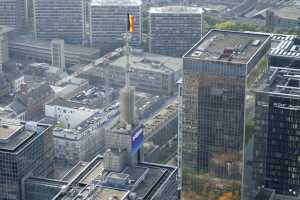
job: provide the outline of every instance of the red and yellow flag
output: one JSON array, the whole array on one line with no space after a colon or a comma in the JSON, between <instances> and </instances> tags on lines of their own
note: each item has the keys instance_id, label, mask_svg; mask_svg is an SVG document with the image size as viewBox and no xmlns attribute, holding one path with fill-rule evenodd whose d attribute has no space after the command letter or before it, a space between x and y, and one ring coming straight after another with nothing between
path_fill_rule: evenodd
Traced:
<instances>
[{"instance_id":1,"label":"red and yellow flag","mask_svg":"<svg viewBox=\"0 0 300 200\"><path fill-rule=\"evenodd\" d=\"M135 26L134 22L135 24L135 17L132 15L128 14L128 31L132 33L133 31L134 33Z\"/></svg>"}]
</instances>

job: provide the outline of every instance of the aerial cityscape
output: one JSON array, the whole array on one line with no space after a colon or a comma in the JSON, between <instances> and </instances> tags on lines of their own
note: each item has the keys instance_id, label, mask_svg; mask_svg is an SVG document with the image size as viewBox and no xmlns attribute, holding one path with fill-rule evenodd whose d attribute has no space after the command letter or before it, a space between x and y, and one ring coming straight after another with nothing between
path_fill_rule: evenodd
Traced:
<instances>
[{"instance_id":1,"label":"aerial cityscape","mask_svg":"<svg viewBox=\"0 0 300 200\"><path fill-rule=\"evenodd\" d=\"M300 200L300 0L48 0L0 0L0 200Z\"/></svg>"}]
</instances>

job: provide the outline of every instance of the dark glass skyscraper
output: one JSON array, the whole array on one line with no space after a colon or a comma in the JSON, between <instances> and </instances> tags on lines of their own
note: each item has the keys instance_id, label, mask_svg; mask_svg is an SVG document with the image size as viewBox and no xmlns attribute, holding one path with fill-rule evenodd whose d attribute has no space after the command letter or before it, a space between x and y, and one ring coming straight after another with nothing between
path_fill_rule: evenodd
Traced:
<instances>
[{"instance_id":1,"label":"dark glass skyscraper","mask_svg":"<svg viewBox=\"0 0 300 200\"><path fill-rule=\"evenodd\" d=\"M255 119L256 124L254 146L254 176L257 189L264 187L274 189L277 194L281 194L295 196L299 196L300 184L300 89L300 71L296 69L292 69L271 67L269 72L266 76L264 81L260 88L257 89L256 96Z\"/></svg>"},{"instance_id":2,"label":"dark glass skyscraper","mask_svg":"<svg viewBox=\"0 0 300 200\"><path fill-rule=\"evenodd\" d=\"M23 197L22 182L26 176L32 175L45 175L53 170L53 159L54 155L52 135L51 127L34 123L27 123L26 125L17 121L7 120L1 120L0 133L0 200L18 200Z\"/></svg>"},{"instance_id":3,"label":"dark glass skyscraper","mask_svg":"<svg viewBox=\"0 0 300 200\"><path fill-rule=\"evenodd\" d=\"M260 34L228 31L212 30L189 51L183 58L183 115L182 128L183 132L182 145L182 179L183 177L182 199L187 200L200 200L205 199L212 200L216 200L222 197L229 197L232 199L241 199L243 177L245 134L245 120L247 104L246 97L248 94L248 86L251 82L252 72L257 70L257 65L264 56L269 48L270 44L270 40L268 35Z\"/></svg>"}]
</instances>

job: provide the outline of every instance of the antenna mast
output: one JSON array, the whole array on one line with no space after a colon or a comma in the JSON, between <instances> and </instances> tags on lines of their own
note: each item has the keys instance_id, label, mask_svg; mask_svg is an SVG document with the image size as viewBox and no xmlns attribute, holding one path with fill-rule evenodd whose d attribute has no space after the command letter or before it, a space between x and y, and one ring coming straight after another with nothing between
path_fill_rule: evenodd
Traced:
<instances>
[{"instance_id":1,"label":"antenna mast","mask_svg":"<svg viewBox=\"0 0 300 200\"><path fill-rule=\"evenodd\" d=\"M131 39L131 34L127 31L124 35L124 40L126 45L125 46L126 62L125 83L125 87L129 87L130 85L130 71L131 73L130 66L129 56L130 52L129 43Z\"/></svg>"}]
</instances>

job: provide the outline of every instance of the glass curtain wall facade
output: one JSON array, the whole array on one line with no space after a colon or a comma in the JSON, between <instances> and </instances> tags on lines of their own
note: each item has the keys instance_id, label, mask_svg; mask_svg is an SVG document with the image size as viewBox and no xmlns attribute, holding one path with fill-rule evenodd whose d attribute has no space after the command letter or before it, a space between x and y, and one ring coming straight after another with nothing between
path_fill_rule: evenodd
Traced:
<instances>
[{"instance_id":1,"label":"glass curtain wall facade","mask_svg":"<svg viewBox=\"0 0 300 200\"><path fill-rule=\"evenodd\" d=\"M22 197L22 182L24 178L28 175L45 175L49 173L53 170L53 161L54 155L52 131L50 127L43 132L39 135L35 137L29 142L27 144L23 144L17 148L17 151L13 152L5 151L0 149L0 200L20 200Z\"/></svg>"},{"instance_id":2,"label":"glass curtain wall facade","mask_svg":"<svg viewBox=\"0 0 300 200\"><path fill-rule=\"evenodd\" d=\"M248 34L240 32L235 32L214 30L210 32L183 57L183 81L182 146L182 191L181 196L183 200L214 200L225 199L240 200L244 194L243 191L245 144L246 110L248 103L246 97L248 96L249 82L252 72L257 70L258 65L264 57L269 47L270 43L268 37L256 34ZM241 53L223 60L227 50L231 45L242 46ZM258 38L260 45L250 45ZM248 60L244 61L247 56Z\"/></svg>"},{"instance_id":3,"label":"glass curtain wall facade","mask_svg":"<svg viewBox=\"0 0 300 200\"><path fill-rule=\"evenodd\" d=\"M281 95L259 92L256 96L256 122L257 126L255 133L254 169L254 175L256 182L256 188L263 187L275 189L277 194L280 194L296 196L300 194L300 123L300 98L292 95Z\"/></svg>"},{"instance_id":4,"label":"glass curtain wall facade","mask_svg":"<svg viewBox=\"0 0 300 200\"><path fill-rule=\"evenodd\" d=\"M233 75L218 73L205 72L197 73L193 70L189 70L184 68L183 99L183 153L183 199L193 199L189 195L195 195L196 199L217 199L223 195L226 195L226 191L235 197L234 199L240 199L240 195L242 177L243 157L244 123L245 89L245 75ZM195 191L195 194L184 191Z\"/></svg>"}]
</instances>

